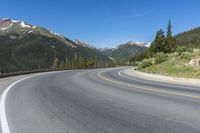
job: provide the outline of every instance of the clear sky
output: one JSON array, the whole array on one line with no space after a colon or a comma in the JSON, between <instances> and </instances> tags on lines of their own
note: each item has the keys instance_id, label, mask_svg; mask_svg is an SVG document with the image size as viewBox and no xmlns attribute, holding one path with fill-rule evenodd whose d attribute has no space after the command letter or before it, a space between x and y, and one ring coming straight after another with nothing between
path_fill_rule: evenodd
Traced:
<instances>
[{"instance_id":1,"label":"clear sky","mask_svg":"<svg viewBox=\"0 0 200 133\"><path fill-rule=\"evenodd\" d=\"M41 26L62 34L71 39L79 39L90 43L98 47L112 47L126 42L130 40L135 41L151 42L154 38L155 32L161 28L167 29L166 28L167 23L170 18L173 26L173 32L174 34L200 26L200 0L1 0L0 5L0 18L10 18L19 20L23 20L31 24Z\"/></svg>"}]
</instances>

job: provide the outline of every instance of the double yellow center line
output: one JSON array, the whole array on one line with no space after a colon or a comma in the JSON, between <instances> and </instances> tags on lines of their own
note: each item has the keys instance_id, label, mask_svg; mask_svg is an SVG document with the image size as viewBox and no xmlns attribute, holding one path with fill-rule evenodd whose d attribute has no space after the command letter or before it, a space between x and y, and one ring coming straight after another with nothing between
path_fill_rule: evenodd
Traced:
<instances>
[{"instance_id":1,"label":"double yellow center line","mask_svg":"<svg viewBox=\"0 0 200 133\"><path fill-rule=\"evenodd\" d=\"M105 72L99 72L98 71L97 75L100 79L113 83L121 85L127 87L134 88L135 90L135 88L146 91L151 92L162 93L171 95L182 96L196 99L200 99L200 96L198 95L193 95L187 94L176 92L161 90L148 88L142 87L138 85L129 84L124 82L119 81L107 78L108 77L103 76L103 74L101 74Z\"/></svg>"}]
</instances>

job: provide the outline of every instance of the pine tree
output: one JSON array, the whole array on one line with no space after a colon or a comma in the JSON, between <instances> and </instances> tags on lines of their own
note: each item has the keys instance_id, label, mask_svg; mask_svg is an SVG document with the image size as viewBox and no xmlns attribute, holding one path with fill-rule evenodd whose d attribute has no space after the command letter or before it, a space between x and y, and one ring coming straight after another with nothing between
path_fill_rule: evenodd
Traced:
<instances>
[{"instance_id":1,"label":"pine tree","mask_svg":"<svg viewBox=\"0 0 200 133\"><path fill-rule=\"evenodd\" d=\"M173 37L172 36L172 28L171 21L169 20L167 28L167 33L166 37L169 38Z\"/></svg>"},{"instance_id":2,"label":"pine tree","mask_svg":"<svg viewBox=\"0 0 200 133\"><path fill-rule=\"evenodd\" d=\"M59 69L64 69L65 68L65 64L62 60L59 64Z\"/></svg>"},{"instance_id":3,"label":"pine tree","mask_svg":"<svg viewBox=\"0 0 200 133\"><path fill-rule=\"evenodd\" d=\"M149 51L148 55L149 53L149 56L152 56L159 52L162 52L163 51L163 47L165 42L165 34L163 30L161 28L156 34L155 40L154 41L150 47Z\"/></svg>"},{"instance_id":4,"label":"pine tree","mask_svg":"<svg viewBox=\"0 0 200 133\"><path fill-rule=\"evenodd\" d=\"M58 69L59 65L59 59L58 58L54 58L53 65L52 64L52 69Z\"/></svg>"},{"instance_id":5,"label":"pine tree","mask_svg":"<svg viewBox=\"0 0 200 133\"><path fill-rule=\"evenodd\" d=\"M176 43L175 39L172 34L172 28L171 21L169 20L167 29L167 33L165 43L163 50L164 53L170 53L175 51L176 47Z\"/></svg>"},{"instance_id":6,"label":"pine tree","mask_svg":"<svg viewBox=\"0 0 200 133\"><path fill-rule=\"evenodd\" d=\"M70 63L67 57L68 56L65 57L65 61L64 65L66 69L69 69L70 67Z\"/></svg>"},{"instance_id":7,"label":"pine tree","mask_svg":"<svg viewBox=\"0 0 200 133\"><path fill-rule=\"evenodd\" d=\"M95 62L93 58L89 58L91 59L88 59L86 65L87 63L87 68L93 68L95 66Z\"/></svg>"}]
</instances>

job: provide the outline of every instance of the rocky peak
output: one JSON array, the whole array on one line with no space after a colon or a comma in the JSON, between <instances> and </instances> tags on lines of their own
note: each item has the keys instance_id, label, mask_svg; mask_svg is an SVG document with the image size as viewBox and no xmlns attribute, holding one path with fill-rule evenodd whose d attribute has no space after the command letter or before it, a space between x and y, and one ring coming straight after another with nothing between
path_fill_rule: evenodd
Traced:
<instances>
[{"instance_id":1,"label":"rocky peak","mask_svg":"<svg viewBox=\"0 0 200 133\"><path fill-rule=\"evenodd\" d=\"M12 20L10 19L1 19L0 22L0 28L1 30L5 30L12 26Z\"/></svg>"},{"instance_id":2,"label":"rocky peak","mask_svg":"<svg viewBox=\"0 0 200 133\"><path fill-rule=\"evenodd\" d=\"M149 43L141 42L136 42L138 41L133 42L135 41L130 41L126 43L129 45L133 45L145 47L148 47Z\"/></svg>"},{"instance_id":3,"label":"rocky peak","mask_svg":"<svg viewBox=\"0 0 200 133\"><path fill-rule=\"evenodd\" d=\"M76 45L80 45L84 47L95 49L96 49L94 46L89 44L85 42L83 42L77 39L73 40L73 41Z\"/></svg>"},{"instance_id":4,"label":"rocky peak","mask_svg":"<svg viewBox=\"0 0 200 133\"><path fill-rule=\"evenodd\" d=\"M31 28L32 26L27 24L23 21L11 20L13 19L7 18L2 18L4 19L0 19L0 29L3 30L7 30L8 29L15 24L18 24L20 27L25 28Z\"/></svg>"}]
</instances>

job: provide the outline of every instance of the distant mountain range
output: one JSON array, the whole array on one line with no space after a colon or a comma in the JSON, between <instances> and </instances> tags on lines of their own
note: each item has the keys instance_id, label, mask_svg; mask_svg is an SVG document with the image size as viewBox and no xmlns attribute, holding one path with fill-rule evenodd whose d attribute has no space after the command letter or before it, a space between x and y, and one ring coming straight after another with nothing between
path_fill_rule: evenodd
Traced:
<instances>
[{"instance_id":1,"label":"distant mountain range","mask_svg":"<svg viewBox=\"0 0 200 133\"><path fill-rule=\"evenodd\" d=\"M61 68L78 68L99 67L103 67L108 66L113 63L108 57L103 54L93 47L87 44L77 40L73 41L59 34L42 27L34 26L27 23L23 21L19 21L8 19L1 19L0 22L0 72L7 72L20 71L40 69Z\"/></svg>"},{"instance_id":2,"label":"distant mountain range","mask_svg":"<svg viewBox=\"0 0 200 133\"><path fill-rule=\"evenodd\" d=\"M150 44L151 43L137 42L130 41L124 44L122 44L114 48L110 48L100 49L98 50L100 51L105 55L109 57L111 59L123 62L134 56L138 54L144 53L148 48Z\"/></svg>"},{"instance_id":3,"label":"distant mountain range","mask_svg":"<svg viewBox=\"0 0 200 133\"><path fill-rule=\"evenodd\" d=\"M78 40L79 39L73 40L69 39L66 37L57 33L42 27L32 25L27 23L23 21L19 21L10 19L0 19L0 73L5 72L24 71L28 70L45 69L75 68L86 68L105 67L113 65L113 61L121 62L125 62L136 55L143 53L147 50L151 43L137 42L130 41L113 48L103 48L99 49L85 42ZM183 45L189 47L196 47L200 48L200 27L184 32L177 35L175 37L179 45Z\"/></svg>"}]
</instances>

